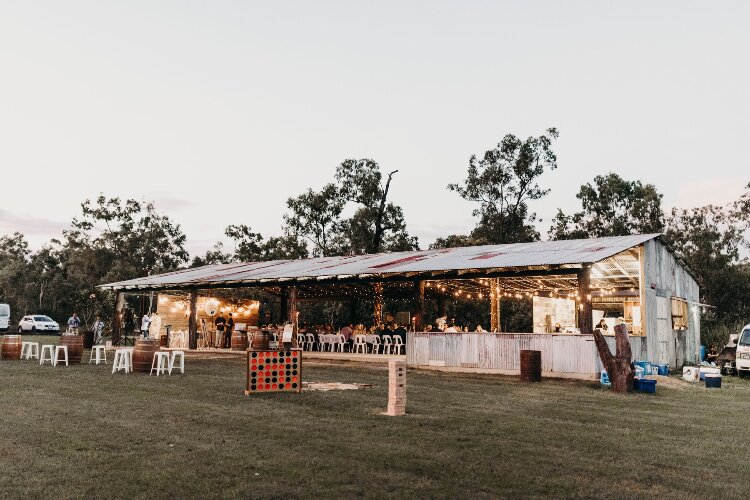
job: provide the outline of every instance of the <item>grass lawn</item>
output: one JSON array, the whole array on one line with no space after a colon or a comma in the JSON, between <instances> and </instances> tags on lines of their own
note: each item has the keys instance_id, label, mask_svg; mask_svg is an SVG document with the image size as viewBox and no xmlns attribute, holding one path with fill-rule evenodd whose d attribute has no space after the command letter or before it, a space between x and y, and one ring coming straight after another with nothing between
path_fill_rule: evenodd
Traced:
<instances>
[{"instance_id":1,"label":"grass lawn","mask_svg":"<svg viewBox=\"0 0 750 500\"><path fill-rule=\"evenodd\" d=\"M204 498L209 497L590 497L625 498L745 497L750 483L744 470L750 459L750 445L744 424L750 411L750 382L727 377L721 390L658 387L656 395L614 395L592 383L546 380L540 384L524 384L510 377L407 372L408 416L396 418L379 415L387 404L387 372L384 367L346 364L304 364L305 381L368 383L376 387L362 390L243 396L245 369L240 358L212 359L187 358L187 374L169 377L111 374L111 366L41 367L35 362L0 361L0 497Z\"/></svg>"}]
</instances>

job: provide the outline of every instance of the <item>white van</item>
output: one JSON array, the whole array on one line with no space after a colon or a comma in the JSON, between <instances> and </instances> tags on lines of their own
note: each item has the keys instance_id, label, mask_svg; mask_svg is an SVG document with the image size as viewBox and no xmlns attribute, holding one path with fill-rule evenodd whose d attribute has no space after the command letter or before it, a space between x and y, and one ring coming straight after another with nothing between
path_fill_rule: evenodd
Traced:
<instances>
[{"instance_id":1,"label":"white van","mask_svg":"<svg viewBox=\"0 0 750 500\"><path fill-rule=\"evenodd\" d=\"M0 304L0 331L6 331L9 329L10 313L10 308L8 304Z\"/></svg>"},{"instance_id":2,"label":"white van","mask_svg":"<svg viewBox=\"0 0 750 500\"><path fill-rule=\"evenodd\" d=\"M744 326L739 336L739 339L737 344L736 359L736 368L739 376L744 376L750 373L750 324Z\"/></svg>"}]
</instances>

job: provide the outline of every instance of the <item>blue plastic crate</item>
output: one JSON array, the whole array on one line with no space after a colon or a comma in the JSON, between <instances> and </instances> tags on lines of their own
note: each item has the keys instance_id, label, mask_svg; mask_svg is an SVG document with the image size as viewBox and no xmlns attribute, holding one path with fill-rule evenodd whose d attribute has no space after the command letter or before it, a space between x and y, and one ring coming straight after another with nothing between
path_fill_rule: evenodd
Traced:
<instances>
[{"instance_id":1,"label":"blue plastic crate","mask_svg":"<svg viewBox=\"0 0 750 500\"><path fill-rule=\"evenodd\" d=\"M643 379L639 381L639 386L638 391L649 394L653 394L656 392L656 388L657 380Z\"/></svg>"}]
</instances>

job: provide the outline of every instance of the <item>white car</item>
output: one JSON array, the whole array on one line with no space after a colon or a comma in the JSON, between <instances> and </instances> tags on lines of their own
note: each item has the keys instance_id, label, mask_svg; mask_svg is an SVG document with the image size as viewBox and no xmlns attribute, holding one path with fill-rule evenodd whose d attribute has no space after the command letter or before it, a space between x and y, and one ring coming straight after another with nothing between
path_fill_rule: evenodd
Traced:
<instances>
[{"instance_id":1,"label":"white car","mask_svg":"<svg viewBox=\"0 0 750 500\"><path fill-rule=\"evenodd\" d=\"M739 339L737 343L736 357L735 362L738 375L742 377L749 373L750 373L750 324L744 326L742 331L739 336Z\"/></svg>"},{"instance_id":2,"label":"white car","mask_svg":"<svg viewBox=\"0 0 750 500\"><path fill-rule=\"evenodd\" d=\"M59 333L60 329L59 324L47 316L41 315L28 315L23 317L19 323L18 328L19 333L27 332L38 333Z\"/></svg>"}]
</instances>

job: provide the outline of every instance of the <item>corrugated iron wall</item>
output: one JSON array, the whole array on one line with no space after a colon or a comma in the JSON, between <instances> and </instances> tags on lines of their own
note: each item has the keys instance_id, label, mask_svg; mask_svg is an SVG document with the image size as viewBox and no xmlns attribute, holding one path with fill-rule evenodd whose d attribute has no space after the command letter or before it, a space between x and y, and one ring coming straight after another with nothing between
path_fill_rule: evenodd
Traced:
<instances>
[{"instance_id":1,"label":"corrugated iron wall","mask_svg":"<svg viewBox=\"0 0 750 500\"><path fill-rule=\"evenodd\" d=\"M464 333L417 333L409 332L407 336L407 364L411 366L441 366L459 368L513 371L520 371L520 351L528 349L542 351L542 372L576 375L595 376L600 372L600 364L593 337L588 335L520 334ZM641 337L630 337L634 360L644 359L642 348L646 346ZM614 337L606 337L610 348L614 353Z\"/></svg>"}]
</instances>

